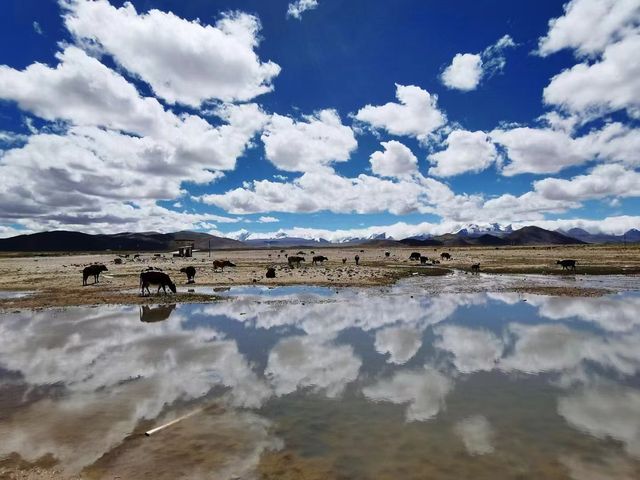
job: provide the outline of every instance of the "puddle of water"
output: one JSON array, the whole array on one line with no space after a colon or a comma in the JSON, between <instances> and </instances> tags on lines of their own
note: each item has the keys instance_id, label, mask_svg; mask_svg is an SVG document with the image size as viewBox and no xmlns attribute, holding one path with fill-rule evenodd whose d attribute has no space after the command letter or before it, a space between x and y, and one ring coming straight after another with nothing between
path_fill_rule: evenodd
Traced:
<instances>
[{"instance_id":1,"label":"puddle of water","mask_svg":"<svg viewBox=\"0 0 640 480\"><path fill-rule=\"evenodd\" d=\"M627 293L595 298L574 298L484 293L425 295L405 284L385 289L306 290L249 288L229 290L231 301L208 304L86 307L0 315L0 457L37 463L54 462L66 473L95 478L254 478L352 478L356 479L471 478L640 478L640 295ZM319 302L256 302L256 295L279 299L311 294L326 300ZM143 432L190 413L186 418L146 438Z\"/></svg>"},{"instance_id":2,"label":"puddle of water","mask_svg":"<svg viewBox=\"0 0 640 480\"><path fill-rule=\"evenodd\" d=\"M335 295L338 289L334 288L319 286L302 285L280 286L276 287L272 286L253 285L239 286L223 286L213 287L209 285L199 285L191 284L177 287L178 293L185 294L192 293L200 295L206 295L239 298L290 301L321 300ZM139 290L127 289L125 293L139 293ZM165 300L170 300L170 295L168 298L161 293L160 297ZM154 290L151 296L154 297L158 296Z\"/></svg>"},{"instance_id":3,"label":"puddle of water","mask_svg":"<svg viewBox=\"0 0 640 480\"><path fill-rule=\"evenodd\" d=\"M25 291L0 291L0 300L4 300L13 299L23 298L33 294L33 292Z\"/></svg>"}]
</instances>

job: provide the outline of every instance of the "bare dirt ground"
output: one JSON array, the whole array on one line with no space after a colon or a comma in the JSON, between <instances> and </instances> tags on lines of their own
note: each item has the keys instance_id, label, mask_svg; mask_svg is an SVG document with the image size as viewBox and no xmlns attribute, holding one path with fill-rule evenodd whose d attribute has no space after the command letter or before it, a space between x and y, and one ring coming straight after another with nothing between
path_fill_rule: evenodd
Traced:
<instances>
[{"instance_id":1,"label":"bare dirt ground","mask_svg":"<svg viewBox=\"0 0 640 480\"><path fill-rule=\"evenodd\" d=\"M112 252L83 254L3 254L0 258L0 292L34 292L26 296L0 295L0 309L23 308L42 308L60 306L117 303L129 304L158 303L158 296L144 297L139 296L139 274L144 268L157 267L169 274L178 287L178 294L171 297L173 302L202 302L215 301L215 288L243 285L313 285L342 287L390 285L401 278L416 275L438 276L450 274L455 271L470 271L471 264L480 263L481 272L488 274L522 274L520 281L508 289L520 291L542 292L538 281L535 286L527 283L527 274L548 275L640 275L640 246L539 246L535 247L454 247L450 248L418 247L348 247L314 248L315 255L324 255L330 259L322 264L312 265L312 249L265 249L212 251L211 256L206 252L196 252L192 258L173 258L170 254L140 253L137 259L132 252L127 258ZM109 270L101 275L99 284L82 286L82 268L95 263L104 263ZM544 292L559 295L593 295L599 293L591 289L551 287ZM190 265L196 267L197 293L189 293L185 275L179 272L181 268ZM441 262L437 265L424 266L409 260L410 253L415 251ZM300 268L289 268L285 255L297 255L299 251L307 259ZM214 273L213 259L228 259L238 266ZM577 259L577 272L563 271L556 261L562 259ZM267 267L276 267L276 279L266 279ZM442 260L439 255L445 251L451 254L452 260ZM360 265L355 265L354 256L360 256ZM212 288L205 296L202 286Z\"/></svg>"}]
</instances>

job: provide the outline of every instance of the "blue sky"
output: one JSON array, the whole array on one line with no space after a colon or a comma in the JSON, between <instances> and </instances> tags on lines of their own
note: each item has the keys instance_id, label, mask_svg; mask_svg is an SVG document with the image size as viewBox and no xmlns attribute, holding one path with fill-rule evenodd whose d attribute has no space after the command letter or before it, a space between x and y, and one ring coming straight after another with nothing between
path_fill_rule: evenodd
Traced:
<instances>
[{"instance_id":1,"label":"blue sky","mask_svg":"<svg viewBox=\"0 0 640 480\"><path fill-rule=\"evenodd\" d=\"M214 1L14 0L3 2L0 29L0 236L55 228L99 232L195 229L235 236L246 231L259 235L282 231L300 236L336 238L385 232L395 237L451 231L469 223L536 224L550 228L582 227L592 231L620 232L640 225L640 129L640 68L637 54L640 43L640 0L391 2L383 1Z\"/></svg>"}]
</instances>

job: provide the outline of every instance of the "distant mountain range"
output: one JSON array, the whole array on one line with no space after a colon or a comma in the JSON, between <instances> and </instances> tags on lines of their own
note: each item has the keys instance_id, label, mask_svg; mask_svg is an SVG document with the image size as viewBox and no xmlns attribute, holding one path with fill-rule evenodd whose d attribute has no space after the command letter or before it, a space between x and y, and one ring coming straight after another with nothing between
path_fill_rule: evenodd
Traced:
<instances>
[{"instance_id":1,"label":"distant mountain range","mask_svg":"<svg viewBox=\"0 0 640 480\"><path fill-rule=\"evenodd\" d=\"M547 230L534 226L528 226L517 230L509 230L509 234L504 230L499 231L500 236L494 234L484 233L479 231L471 233L467 230L462 230L454 234L451 233L427 238L422 238L412 237L399 241L405 245L418 246L503 246L512 245L516 246L535 245L582 244L587 242L559 233Z\"/></svg>"},{"instance_id":2,"label":"distant mountain range","mask_svg":"<svg viewBox=\"0 0 640 480\"><path fill-rule=\"evenodd\" d=\"M629 230L622 235L598 234L592 234L580 228L573 228L565 232L559 229L557 232L583 241L587 243L633 243L640 242L640 230L634 229Z\"/></svg>"},{"instance_id":3,"label":"distant mountain range","mask_svg":"<svg viewBox=\"0 0 640 480\"><path fill-rule=\"evenodd\" d=\"M155 232L106 234L94 235L69 231L56 231L22 235L0 240L0 251L32 251L36 252L125 250L130 251L167 251L176 249L182 240L193 241L196 249L254 248L277 247L281 248L300 247L328 247L336 245L366 245L374 247L391 247L395 245L422 246L497 246L558 245L594 243L631 243L640 242L640 230L632 229L621 235L592 234L582 229L575 228L567 231L550 231L533 225L514 230L510 225L503 227L498 224L493 224L483 227L471 223L455 233L439 235L420 235L398 240L391 237L384 232L365 237L345 237L332 242L322 238L313 238L291 237L281 232L270 238L257 238L248 233L239 235L237 240L198 232L183 231L172 233L159 233Z\"/></svg>"},{"instance_id":4,"label":"distant mountain range","mask_svg":"<svg viewBox=\"0 0 640 480\"><path fill-rule=\"evenodd\" d=\"M176 249L181 240L193 241L195 249L208 249L210 244L212 249L231 248L241 248L245 246L241 241L210 235L205 233L185 231L165 234L153 232L137 233L99 234L95 235L69 231L51 231L17 236L0 240L0 251L29 251L38 252L122 250L135 251L139 250L152 251L167 251Z\"/></svg>"}]
</instances>

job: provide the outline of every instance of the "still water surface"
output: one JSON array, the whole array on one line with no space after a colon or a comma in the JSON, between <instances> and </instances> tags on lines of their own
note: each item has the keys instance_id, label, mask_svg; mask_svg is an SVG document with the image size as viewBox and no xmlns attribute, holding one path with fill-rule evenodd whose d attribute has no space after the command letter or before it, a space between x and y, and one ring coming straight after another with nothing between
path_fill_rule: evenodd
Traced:
<instances>
[{"instance_id":1,"label":"still water surface","mask_svg":"<svg viewBox=\"0 0 640 480\"><path fill-rule=\"evenodd\" d=\"M561 298L530 295L477 293L423 296L405 285L386 289L230 289L227 302L150 307L116 306L15 312L0 315L0 463L50 466L88 478L339 479L498 478L638 479L640 470L640 295L629 293L596 298ZM187 418L146 438L144 432L186 414Z\"/></svg>"}]
</instances>

